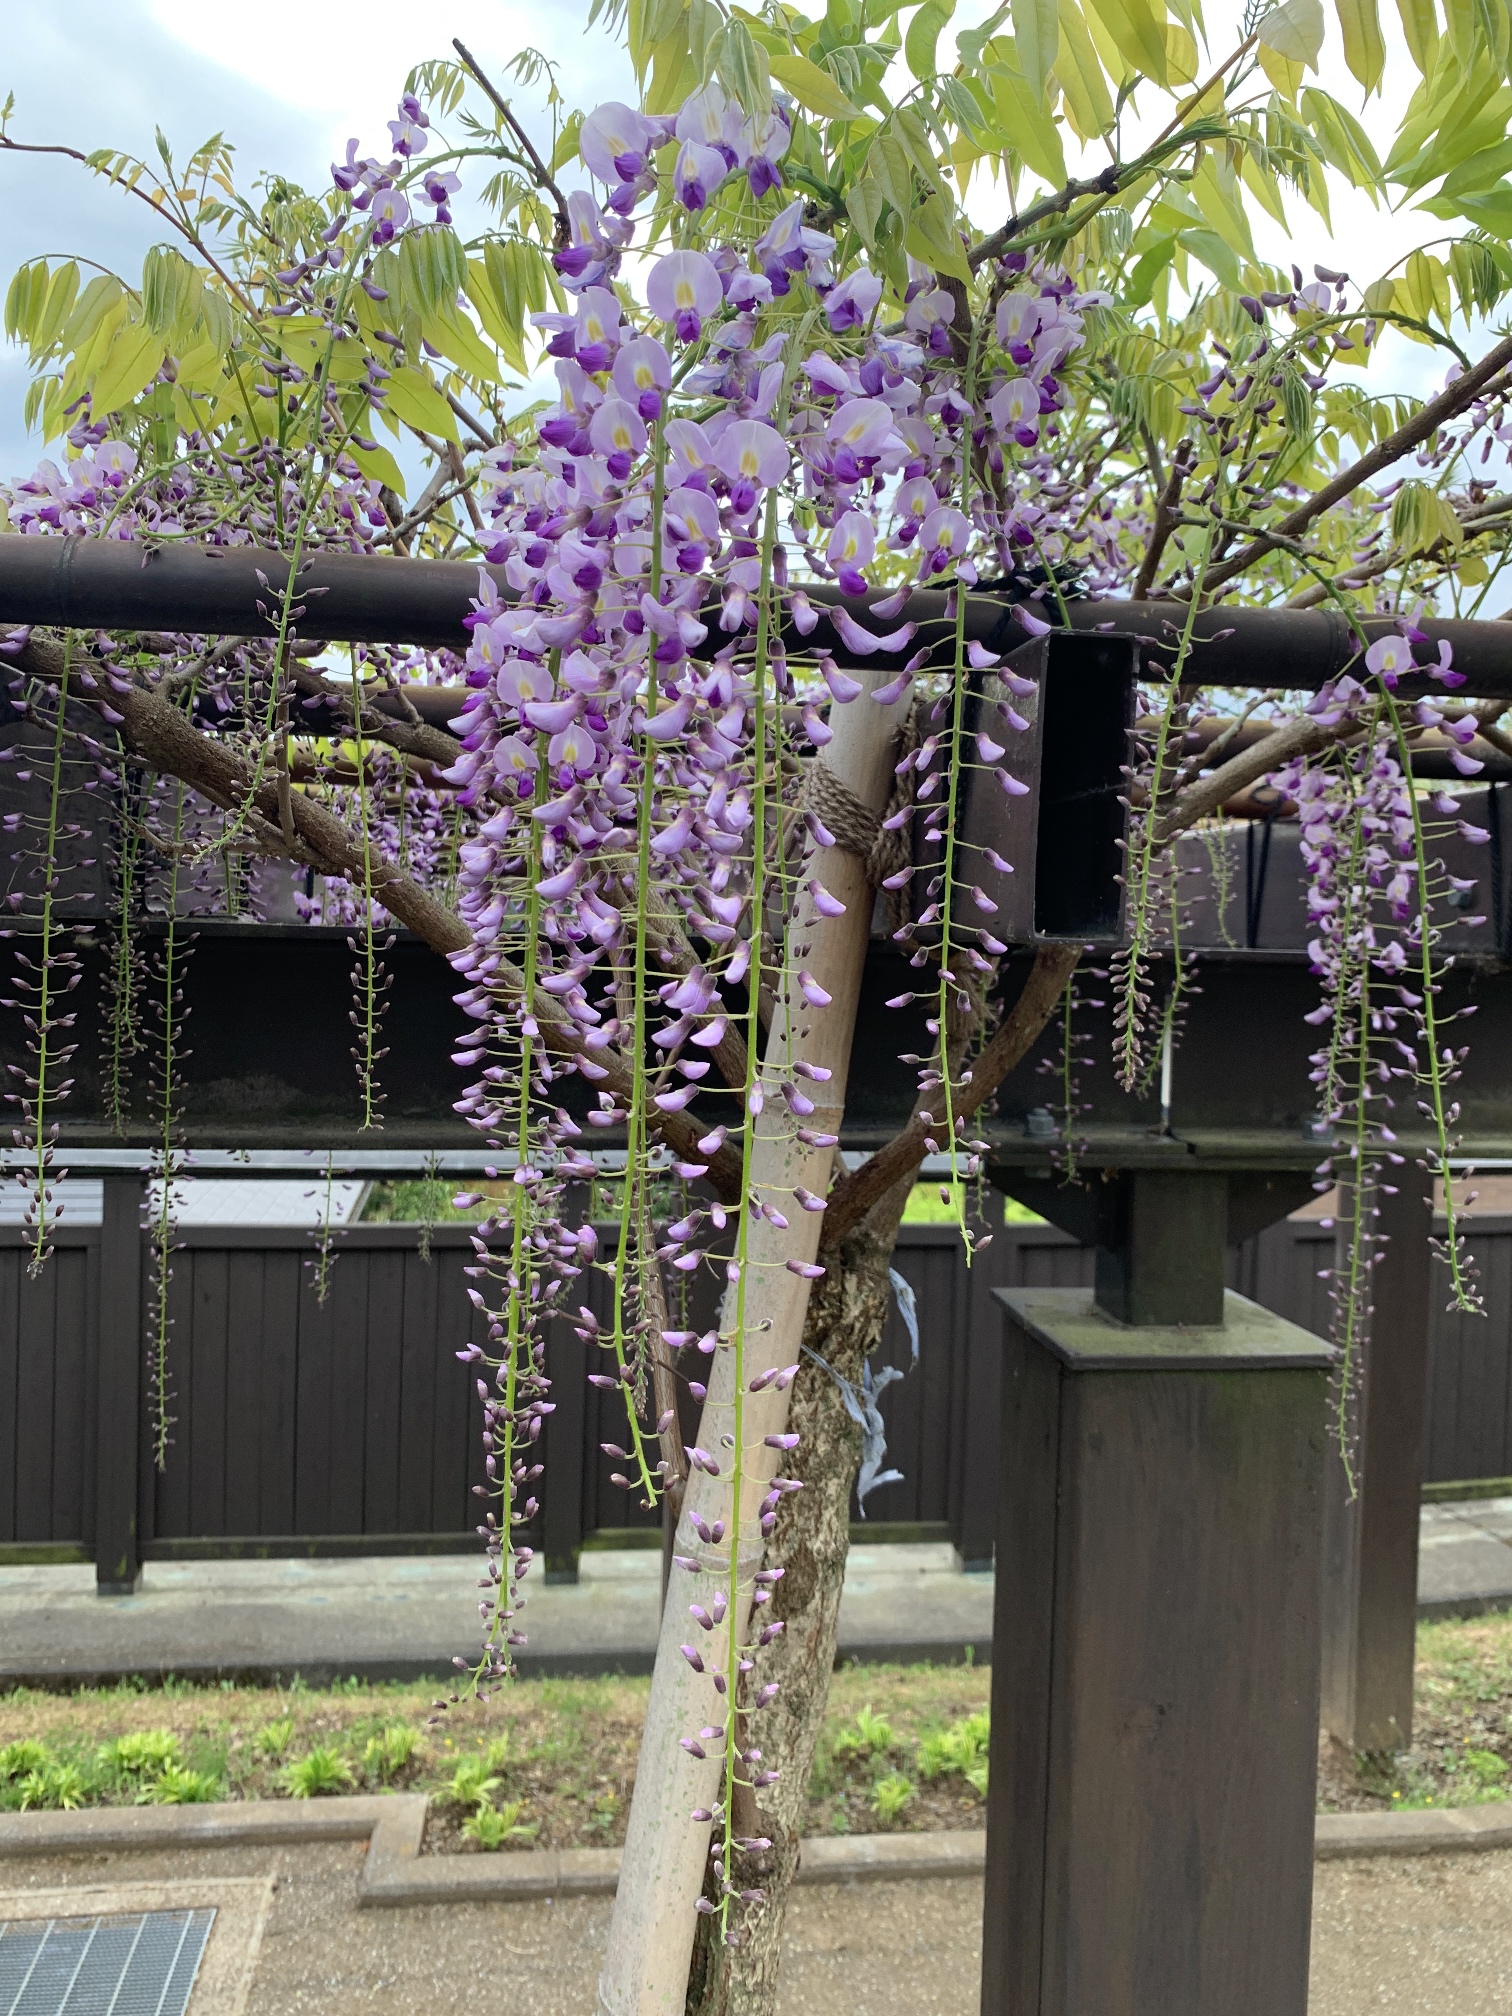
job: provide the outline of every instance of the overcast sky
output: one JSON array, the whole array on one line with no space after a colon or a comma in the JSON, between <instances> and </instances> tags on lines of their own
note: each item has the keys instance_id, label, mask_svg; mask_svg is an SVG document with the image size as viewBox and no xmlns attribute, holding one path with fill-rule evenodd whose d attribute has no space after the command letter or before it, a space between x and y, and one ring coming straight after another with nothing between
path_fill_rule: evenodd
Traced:
<instances>
[{"instance_id":1,"label":"overcast sky","mask_svg":"<svg viewBox=\"0 0 1512 2016\"><path fill-rule=\"evenodd\" d=\"M533 43L559 62L568 103L588 108L607 97L633 95L626 61L603 33L585 34L588 0L453 0L438 8L399 5L396 0L260 0L251 11L202 0L0 0L0 95L15 93L10 132L16 139L147 152L160 125L181 157L219 129L235 143L243 179L273 167L312 187L323 186L349 135L379 153L402 81L413 63L447 52L451 35L459 35L496 74L519 47ZM81 256L129 274L138 271L147 245L163 235L145 206L63 159L0 157L0 287L25 259L48 253ZM1378 216L1358 197L1337 204L1332 235L1298 202L1291 237L1267 222L1258 235L1262 257L1341 265L1369 278L1400 248L1443 232L1432 219ZM17 352L0 346L0 473L19 473L34 466L41 445L21 428L24 367ZM1404 345L1392 364L1396 384L1421 391L1440 369L1428 353ZM1330 38L1321 67L1332 88L1357 112L1361 95L1344 73L1330 7ZM1392 112L1415 79L1403 52L1394 51L1387 96ZM963 26L989 11L982 0L964 0L955 20ZM1216 0L1208 16L1221 21L1225 0Z\"/></svg>"}]
</instances>

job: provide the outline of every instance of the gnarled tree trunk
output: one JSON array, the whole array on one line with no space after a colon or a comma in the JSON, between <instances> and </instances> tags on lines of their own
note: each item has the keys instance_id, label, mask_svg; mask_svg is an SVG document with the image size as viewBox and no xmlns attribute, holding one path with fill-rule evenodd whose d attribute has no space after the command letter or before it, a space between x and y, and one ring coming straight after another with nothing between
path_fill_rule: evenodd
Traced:
<instances>
[{"instance_id":1,"label":"gnarled tree trunk","mask_svg":"<svg viewBox=\"0 0 1512 2016\"><path fill-rule=\"evenodd\" d=\"M763 1656L762 1679L779 1682L780 1693L760 1718L764 1766L781 1774L765 1792L751 1833L772 1840L771 1849L735 1869L742 1888L760 1888L767 1901L745 1912L740 1945L729 1947L710 1935L713 1920L701 1919L686 2001L689 2016L773 2016L787 1897L798 1864L810 1771L827 1704L849 1541L850 1506L861 1455L861 1437L834 1379L808 1353L817 1353L839 1375L859 1386L863 1362L879 1345L890 1301L889 1274L896 1238L922 1155L920 1118L931 1095L924 1094L911 1127L847 1182L860 1188L866 1172L885 1168L894 1176L835 1247L825 1249L826 1274L810 1295L804 1331L802 1368L793 1386L790 1426L801 1435L788 1469L805 1487L784 1500L766 1552L768 1565L784 1569L770 1609L787 1627ZM978 1109L1039 1038L1077 963L1079 947L1055 944L1041 949L1019 995L973 1063L969 1089L957 1103L968 1110ZM975 1006L947 1025L950 1076L956 1080L977 1026Z\"/></svg>"},{"instance_id":2,"label":"gnarled tree trunk","mask_svg":"<svg viewBox=\"0 0 1512 2016\"><path fill-rule=\"evenodd\" d=\"M702 1918L689 1986L688 2007L693 2016L769 2016L775 2006L786 1901L797 1866L812 1762L826 1707L849 1542L850 1507L861 1455L861 1436L834 1379L806 1354L817 1351L838 1374L860 1387L863 1360L879 1345L890 1302L889 1272L898 1227L913 1184L912 1173L884 1196L828 1260L828 1273L811 1293L804 1335L805 1356L793 1388L790 1424L802 1437L788 1467L805 1488L785 1499L767 1549L768 1565L784 1569L770 1609L787 1627L762 1657L762 1679L779 1683L781 1692L760 1718L764 1764L781 1775L763 1794L757 1831L772 1842L771 1849L736 1871L766 1893L767 1902L744 1914L741 1946L730 1948L708 1933L717 1921Z\"/></svg>"}]
</instances>

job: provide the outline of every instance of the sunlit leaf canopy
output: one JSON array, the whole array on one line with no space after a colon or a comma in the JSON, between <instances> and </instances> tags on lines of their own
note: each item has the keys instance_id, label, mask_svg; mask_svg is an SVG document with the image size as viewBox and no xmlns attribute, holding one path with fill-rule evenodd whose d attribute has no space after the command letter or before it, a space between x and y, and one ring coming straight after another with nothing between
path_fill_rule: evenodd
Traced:
<instances>
[{"instance_id":1,"label":"sunlit leaf canopy","mask_svg":"<svg viewBox=\"0 0 1512 2016\"><path fill-rule=\"evenodd\" d=\"M1101 527L1107 558L1137 568L1149 501L1190 429L1193 400L1240 407L1243 379L1207 394L1216 344L1233 353L1253 334L1245 299L1292 298L1275 336L1282 360L1249 390L1246 443L1272 508L1307 491L1401 425L1413 407L1365 346L1387 328L1463 366L1512 285L1509 13L1504 0L1402 0L1399 26L1383 22L1374 0L1339 0L1337 25L1356 90L1327 91L1315 71L1326 32L1321 0L1205 17L1199 5L1140 0L1020 0L963 29L944 0L909 9L837 0L817 19L783 5L752 12L706 0L613 1L597 10L596 32L625 34L648 112L671 112L710 77L744 105L787 99L794 127L783 170L816 226L836 234L839 271L863 256L887 282L882 315L899 312L914 268L982 294L1004 249L1065 265L1084 288L1105 291L1059 432L1065 486L1120 499L1119 522ZM190 440L221 460L222 495L200 484L193 513L160 536L198 536L229 525L276 545L286 509L277 483L249 480L242 460L270 440L288 469L340 413L347 468L403 505L376 524L362 521L360 495L333 473L323 535L450 555L479 550L477 455L502 438L529 445L543 343L531 317L564 304L551 257L569 227L561 193L585 181L577 146L581 114L544 58L522 53L504 110L453 60L425 64L408 80L436 122L431 147L396 180L407 228L367 251L361 278L349 254L366 228L338 188L315 196L269 174L241 188L230 144L218 135L181 163L160 134L155 160L98 152L86 164L161 212L165 238L130 279L54 258L24 266L9 288L5 326L34 364L26 420L51 444L87 411L140 456L117 509L164 478ZM1504 561L1505 518L1458 460L1442 456L1389 499L1389 574L1401 592L1431 591L1466 614L1480 610ZM1441 238L1334 289L1306 261L1309 213L1325 223L1341 184L1443 221ZM1377 528L1374 489L1313 528L1310 551L1331 569ZM1369 108L1385 73L1388 28L1403 37L1420 77L1395 134ZM450 171L464 178L474 230L420 220L423 184ZM704 238L750 223L757 204L744 177L728 178L698 220ZM1308 561L1278 552L1235 590L1265 601L1305 588ZM630 256L686 239L689 221L666 185ZM1260 214L1291 232L1302 278L1254 256ZM294 283L336 257L319 300L298 301ZM1212 475L1199 429L1188 489Z\"/></svg>"}]
</instances>

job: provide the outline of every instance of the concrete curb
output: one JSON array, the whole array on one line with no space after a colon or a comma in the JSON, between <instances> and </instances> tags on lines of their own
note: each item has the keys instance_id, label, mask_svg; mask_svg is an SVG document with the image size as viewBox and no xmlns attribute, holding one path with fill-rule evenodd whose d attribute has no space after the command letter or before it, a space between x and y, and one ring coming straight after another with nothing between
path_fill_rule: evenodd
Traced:
<instances>
[{"instance_id":1,"label":"concrete curb","mask_svg":"<svg viewBox=\"0 0 1512 2016\"><path fill-rule=\"evenodd\" d=\"M449 1655L364 1654L160 1660L63 1656L51 1661L0 1657L0 1687L67 1693L84 1688L110 1687L130 1678L156 1687L169 1677L207 1686L223 1683L249 1687L287 1686L295 1679L312 1688L325 1688L354 1676L368 1683L453 1683L456 1677ZM910 1639L880 1634L840 1639L835 1665L992 1665L991 1632ZM528 1678L644 1677L654 1669L655 1646L650 1643L538 1650L519 1648L516 1657L521 1673ZM1512 1609L1512 1590L1430 1599L1417 1605L1418 1621L1467 1620Z\"/></svg>"},{"instance_id":2,"label":"concrete curb","mask_svg":"<svg viewBox=\"0 0 1512 2016\"><path fill-rule=\"evenodd\" d=\"M0 1858L367 1839L368 1852L358 1885L359 1908L614 1894L621 1851L605 1849L422 1856L428 1801L423 1794L326 1798L317 1802L253 1801L194 1807L140 1808L0 1815ZM1470 1808L1317 1816L1315 1855L1320 1860L1512 1848L1512 1802ZM961 1830L929 1833L822 1837L804 1841L798 1884L927 1879L980 1875L985 1859L985 1832Z\"/></svg>"},{"instance_id":3,"label":"concrete curb","mask_svg":"<svg viewBox=\"0 0 1512 2016\"><path fill-rule=\"evenodd\" d=\"M417 1656L360 1654L349 1657L332 1654L261 1659L174 1659L152 1662L125 1657L110 1664L96 1659L63 1658L44 1664L0 1658L0 1687L66 1693L89 1688L109 1688L129 1679L159 1687L168 1677L201 1686L280 1687L295 1681L320 1690L354 1677L370 1684L453 1684L457 1676L449 1654ZM837 1648L835 1665L991 1665L990 1633L923 1639L892 1637L842 1639ZM655 1644L545 1650L516 1649L519 1673L527 1679L564 1678L647 1677L655 1667Z\"/></svg>"},{"instance_id":4,"label":"concrete curb","mask_svg":"<svg viewBox=\"0 0 1512 2016\"><path fill-rule=\"evenodd\" d=\"M1320 1860L1387 1855L1403 1855L1512 1848L1512 1802L1498 1802L1474 1807L1318 1815L1315 1838L1315 1857Z\"/></svg>"},{"instance_id":5,"label":"concrete curb","mask_svg":"<svg viewBox=\"0 0 1512 2016\"><path fill-rule=\"evenodd\" d=\"M1418 1621L1468 1621L1480 1616L1503 1613L1512 1607L1512 1590L1505 1589L1466 1595L1426 1599L1417 1604Z\"/></svg>"},{"instance_id":6,"label":"concrete curb","mask_svg":"<svg viewBox=\"0 0 1512 2016\"><path fill-rule=\"evenodd\" d=\"M270 1800L153 1807L132 1807L0 1814L0 1857L190 1848L194 1847L366 1839L381 1827L386 1833L401 1828L413 1834L417 1855L429 1801L423 1794L340 1797L308 1801Z\"/></svg>"}]
</instances>

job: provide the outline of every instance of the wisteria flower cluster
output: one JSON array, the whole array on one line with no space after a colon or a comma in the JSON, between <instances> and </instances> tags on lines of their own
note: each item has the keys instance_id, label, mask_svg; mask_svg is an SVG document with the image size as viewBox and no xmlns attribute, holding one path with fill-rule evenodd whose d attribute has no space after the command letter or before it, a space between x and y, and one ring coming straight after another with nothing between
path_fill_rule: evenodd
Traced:
<instances>
[{"instance_id":1,"label":"wisteria flower cluster","mask_svg":"<svg viewBox=\"0 0 1512 2016\"><path fill-rule=\"evenodd\" d=\"M980 354L955 325L956 300L922 268L889 314L881 276L862 263L836 278L833 242L781 188L789 116L781 103L752 118L709 84L665 121L609 104L584 120L581 155L605 193L569 197L572 238L555 256L570 306L536 315L558 386L529 451L514 443L487 456L482 487L486 560L470 625L461 755L448 776L477 825L461 849L461 908L473 941L455 960L475 1033L457 1057L480 1071L460 1106L498 1147L516 1149L515 1198L488 1237L509 1250L493 1327L492 1464L527 1512L535 1443L547 1408L540 1325L585 1261L585 1245L555 1217L562 1181L585 1173L592 1129L624 1130L632 1168L665 1115L696 1112L674 1173L696 1184L770 1094L747 1046L734 1083L724 1080L732 1036L757 1027L750 1008L762 959L779 967L792 910L779 885L795 819L822 846L833 838L790 785L830 739L829 709L856 704L862 684L806 645L821 617L804 583L832 580L843 599L829 620L851 659L910 652L916 627L884 628L912 582L952 584L952 618L875 697L892 702L938 666L951 684L997 656L948 634L985 551L1012 574L1055 537L1041 499L1064 388L1092 298L1061 273L1004 260L990 346ZM628 1189L612 1322L579 1319L609 1359L599 1378L631 1395L630 1478L650 1495L663 1473L635 1417L653 1352L739 1351L739 1256L720 1264L730 1283L724 1324L708 1336L655 1328L647 1268L697 1269L730 1216L823 1211L822 1196L743 1194L727 1208L695 1205L630 1266L637 1217ZM968 750L943 699L936 730L902 768L933 769L932 836L943 840L963 765L986 766L1011 791L1010 740L1025 724L1012 708ZM975 873L962 850L920 922L958 917L945 954L917 952L942 995L1006 950L985 925L959 922L959 894ZM723 1587L692 1610L700 1629L729 1640L720 1658L687 1648L723 1699L750 1663L738 1622L764 1585L738 1590L726 1565ZM638 215L661 186L662 158L687 221L686 243L633 270L626 261ZM798 1141L833 1145L809 1125L816 1068L796 1054L777 1091ZM755 207L747 235L701 233L713 191L738 172ZM570 1063L542 1042L535 989L573 1032ZM499 1573L504 1636L514 1636L519 1556ZM559 1086L564 1069L587 1081L595 1105L575 1120ZM505 959L528 973L524 1009L492 984ZM744 1452L689 1450L693 1468L742 1463ZM829 998L799 963L798 985L815 1015ZM611 1048L638 1062L626 1083L600 1061ZM704 1576L717 1571L722 1534L705 1534ZM785 1485L777 1476L761 1515L769 1529ZM936 1139L969 1155L942 1113ZM810 877L819 915L842 908ZM687 1741L699 1757L716 1748L709 1729Z\"/></svg>"}]
</instances>

